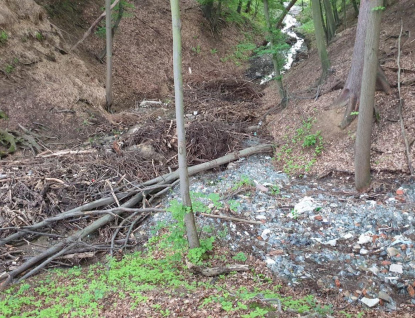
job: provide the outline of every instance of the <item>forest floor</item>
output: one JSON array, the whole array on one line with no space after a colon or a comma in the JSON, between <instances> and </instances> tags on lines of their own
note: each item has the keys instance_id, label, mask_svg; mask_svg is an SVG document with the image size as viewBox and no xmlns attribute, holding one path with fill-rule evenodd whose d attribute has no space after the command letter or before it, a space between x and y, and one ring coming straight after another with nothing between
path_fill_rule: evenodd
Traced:
<instances>
[{"instance_id":1,"label":"forest floor","mask_svg":"<svg viewBox=\"0 0 415 318\"><path fill-rule=\"evenodd\" d=\"M75 1L58 2L49 0L36 1L43 9L31 0L25 0L0 8L0 27L10 33L6 42L0 44L0 106L9 119L0 119L0 128L23 136L18 152L0 161L0 190L2 239L17 227L28 225L111 193L115 187L148 180L177 167L173 93L170 10L165 1L140 1L122 22L114 44L114 114L106 113L102 107L105 99L104 82L105 66L95 57L103 48L103 38L93 35L72 52L68 51L100 13L100 2L89 0L81 6ZM262 87L244 77L248 54L241 49L248 42L262 43L262 38L242 23L223 21L221 36L213 35L194 0L181 1L183 24L183 61L189 164L207 162L234 150L239 150L252 143L273 142L276 146L272 166L293 176L304 175L317 177L316 182L339 180L347 186L353 181L353 155L356 121L343 131L338 127L345 109L330 109L347 76L352 54L356 20L350 20L346 29L340 29L328 48L333 72L323 85L316 87L320 72L317 53L312 48L307 58L296 63L283 79L290 96L289 106L281 111L274 83ZM76 269L65 277L61 272L43 274L28 281L42 300L38 308L52 308L46 300L54 292L59 296L52 301L58 303L68 296L68 292L52 288L51 281L78 296L64 308L80 316L74 309L94 300L101 316L134 316L243 317L263 316L262 310L270 309L267 317L293 317L301 314L345 317L364 314L368 317L412 316L413 311L412 292L408 285L389 292L395 299L400 291L406 293L395 312L363 310L361 305L349 305L341 292L328 291L315 284L291 287L265 264L263 255L243 249L246 260L226 243L218 241L210 260L211 267L237 262L250 265L253 271L219 278L219 283L187 273L183 264L175 263L174 273L168 268L161 272L162 280L143 278L137 284L150 284L149 290L135 290L123 279L124 290L114 289L112 278L131 268L114 265L114 273L92 283L90 278L107 267ZM397 44L402 19L401 55L402 81L410 84L402 86L401 96L404 100L403 117L409 145L415 141L415 102L413 84L415 69L415 40L414 3L406 0L387 8L382 23L380 61L393 88L393 94L376 93L376 102L381 114L379 122L374 125L372 149L373 186L368 196L382 202L396 193L398 204L405 204L408 197L396 192L403 183L411 184L399 122L397 84ZM7 246L1 250L1 272L13 270L30 256L53 244L58 238L86 225L89 220L81 219L74 223L59 224L50 234L51 239L41 239L18 248ZM13 288L2 296L1 306L17 301L19 314L33 312L32 290L24 284ZM305 148L291 140L308 136L322 142L323 151L317 153L315 147ZM352 286L348 297L374 297L371 289ZM88 255L87 260L59 259L53 266L87 264L92 261ZM109 225L96 235L95 242L107 242L114 230ZM148 257L163 261L164 255L136 257L137 267ZM89 284L75 281L75 276L90 283L84 297L78 287ZM408 207L397 213L413 213L413 202L409 200ZM287 206L294 206L301 193L288 201ZM94 253L92 260L103 259L102 253ZM21 302L7 296L16 293ZM267 299L280 298L270 306ZM411 147L412 163L415 158L415 150ZM139 307L129 306L136 301L140 301ZM179 281L169 281L173 274ZM340 201L350 198L339 196Z\"/></svg>"}]
</instances>

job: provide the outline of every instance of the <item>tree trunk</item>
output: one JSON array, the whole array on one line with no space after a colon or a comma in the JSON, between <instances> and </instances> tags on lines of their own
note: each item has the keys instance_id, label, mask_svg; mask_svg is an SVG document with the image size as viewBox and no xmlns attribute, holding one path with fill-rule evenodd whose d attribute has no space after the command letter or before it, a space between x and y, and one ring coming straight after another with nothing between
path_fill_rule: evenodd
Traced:
<instances>
[{"instance_id":1,"label":"tree trunk","mask_svg":"<svg viewBox=\"0 0 415 318\"><path fill-rule=\"evenodd\" d=\"M251 10L251 8L252 0L248 0L246 5L245 12L245 13L249 13Z\"/></svg>"},{"instance_id":2,"label":"tree trunk","mask_svg":"<svg viewBox=\"0 0 415 318\"><path fill-rule=\"evenodd\" d=\"M202 5L202 11L204 15L210 23L211 19L212 21L213 13L213 8L214 0L207 0L204 3L203 7Z\"/></svg>"},{"instance_id":3,"label":"tree trunk","mask_svg":"<svg viewBox=\"0 0 415 318\"><path fill-rule=\"evenodd\" d=\"M355 11L355 17L358 17L359 13L358 5L357 4L356 0L351 0L353 7Z\"/></svg>"},{"instance_id":4,"label":"tree trunk","mask_svg":"<svg viewBox=\"0 0 415 318\"><path fill-rule=\"evenodd\" d=\"M336 25L337 26L339 26L340 25L340 21L337 8L337 0L331 0L331 3L333 12Z\"/></svg>"},{"instance_id":5,"label":"tree trunk","mask_svg":"<svg viewBox=\"0 0 415 318\"><path fill-rule=\"evenodd\" d=\"M356 35L350 71L344 87L340 95L331 107L340 107L347 106L345 112L343 119L340 125L342 129L346 128L353 120L356 116L350 114L354 112L358 111L358 102L360 98L362 85L362 78L364 63L364 54L366 37L366 33L370 12L370 7L367 1L362 1L361 4L357 27L356 31ZM389 94L391 93L391 89L382 70L378 64L377 79L377 87Z\"/></svg>"},{"instance_id":6,"label":"tree trunk","mask_svg":"<svg viewBox=\"0 0 415 318\"><path fill-rule=\"evenodd\" d=\"M291 0L290 2L284 10L281 15L277 21L275 29L280 29L282 25L283 21L285 17L293 6L294 6L297 1L298 0Z\"/></svg>"},{"instance_id":7,"label":"tree trunk","mask_svg":"<svg viewBox=\"0 0 415 318\"><path fill-rule=\"evenodd\" d=\"M342 5L343 15L343 19L344 29L348 28L347 27L347 20L346 5L346 0L342 0Z\"/></svg>"},{"instance_id":8,"label":"tree trunk","mask_svg":"<svg viewBox=\"0 0 415 318\"><path fill-rule=\"evenodd\" d=\"M280 70L280 66L278 61L278 57L277 53L273 53L273 57L272 57L275 75L275 80L277 84L281 100L281 104L283 108L287 105L287 95L282 82L282 76ZM263 0L264 8L264 14L267 26L267 32L270 39L271 51L275 47L275 43L274 38L272 34L271 28L271 23L269 13L269 9L268 0Z\"/></svg>"},{"instance_id":9,"label":"tree trunk","mask_svg":"<svg viewBox=\"0 0 415 318\"><path fill-rule=\"evenodd\" d=\"M335 34L336 26L335 20L331 3L330 4L330 0L323 0L326 16L327 36L327 42L328 42L333 38Z\"/></svg>"},{"instance_id":10,"label":"tree trunk","mask_svg":"<svg viewBox=\"0 0 415 318\"><path fill-rule=\"evenodd\" d=\"M322 73L321 77L320 82L326 78L328 71L330 67L330 63L327 52L326 47L322 17L321 13L320 0L311 0L313 17L317 47L322 67Z\"/></svg>"},{"instance_id":11,"label":"tree trunk","mask_svg":"<svg viewBox=\"0 0 415 318\"><path fill-rule=\"evenodd\" d=\"M237 9L237 13L239 13L240 15L242 8L242 0L239 0Z\"/></svg>"},{"instance_id":12,"label":"tree trunk","mask_svg":"<svg viewBox=\"0 0 415 318\"><path fill-rule=\"evenodd\" d=\"M112 103L112 33L111 28L112 30L111 19L111 0L106 0L106 39L107 57L107 61L106 84L106 111L110 111Z\"/></svg>"},{"instance_id":13,"label":"tree trunk","mask_svg":"<svg viewBox=\"0 0 415 318\"><path fill-rule=\"evenodd\" d=\"M362 0L362 7L368 10L367 25L367 29L365 39L364 64L362 78L362 84L360 100L360 107L358 119L358 124L356 137L355 160L355 183L356 189L360 192L366 191L370 185L370 159L371 137L375 90L378 64L378 55L380 32L381 15L382 11L374 8L382 6L382 0Z\"/></svg>"},{"instance_id":14,"label":"tree trunk","mask_svg":"<svg viewBox=\"0 0 415 318\"><path fill-rule=\"evenodd\" d=\"M183 206L188 210L184 217L184 221L186 226L187 237L190 249L200 247L199 239L197 233L193 211L190 197L188 171L187 167L186 148L185 136L184 119L183 92L182 66L181 31L179 0L171 0L172 23L173 39L173 59L174 73L175 95L176 117L178 140L178 157L180 181L180 188Z\"/></svg>"},{"instance_id":15,"label":"tree trunk","mask_svg":"<svg viewBox=\"0 0 415 318\"><path fill-rule=\"evenodd\" d=\"M113 27L112 28L111 32L112 36L112 41L113 41L116 31L118 28L121 20L123 16L124 9L123 5L123 1L121 1L119 2L118 11L118 15ZM102 60L106 57L107 51L107 45L100 54L99 52L98 58L101 60Z\"/></svg>"}]
</instances>

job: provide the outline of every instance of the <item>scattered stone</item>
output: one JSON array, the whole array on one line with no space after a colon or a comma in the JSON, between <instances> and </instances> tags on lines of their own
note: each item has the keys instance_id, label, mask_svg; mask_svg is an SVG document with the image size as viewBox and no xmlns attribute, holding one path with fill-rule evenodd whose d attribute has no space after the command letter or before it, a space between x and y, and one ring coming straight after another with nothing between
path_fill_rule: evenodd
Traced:
<instances>
[{"instance_id":1,"label":"scattered stone","mask_svg":"<svg viewBox=\"0 0 415 318\"><path fill-rule=\"evenodd\" d=\"M378 297L383 300L387 302L392 302L393 300L386 292L380 291Z\"/></svg>"},{"instance_id":2,"label":"scattered stone","mask_svg":"<svg viewBox=\"0 0 415 318\"><path fill-rule=\"evenodd\" d=\"M396 190L396 194L399 195L403 195L404 193L404 192L403 188L400 188Z\"/></svg>"},{"instance_id":3,"label":"scattered stone","mask_svg":"<svg viewBox=\"0 0 415 318\"><path fill-rule=\"evenodd\" d=\"M397 255L401 252L399 250L393 247L388 247L387 249L387 253L389 257L392 257Z\"/></svg>"},{"instance_id":4,"label":"scattered stone","mask_svg":"<svg viewBox=\"0 0 415 318\"><path fill-rule=\"evenodd\" d=\"M370 299L370 298L363 297L361 300L362 304L363 303L370 308L372 308L378 305L380 300L379 298Z\"/></svg>"},{"instance_id":5,"label":"scattered stone","mask_svg":"<svg viewBox=\"0 0 415 318\"><path fill-rule=\"evenodd\" d=\"M413 299L415 295L415 290L410 284L407 288L408 293Z\"/></svg>"},{"instance_id":6,"label":"scattered stone","mask_svg":"<svg viewBox=\"0 0 415 318\"><path fill-rule=\"evenodd\" d=\"M284 254L284 250L280 249L278 250L274 250L269 252L269 255L273 256L280 255Z\"/></svg>"},{"instance_id":7,"label":"scattered stone","mask_svg":"<svg viewBox=\"0 0 415 318\"><path fill-rule=\"evenodd\" d=\"M386 266L392 265L391 264L391 262L386 260L384 261L383 262L382 260L381 265Z\"/></svg>"},{"instance_id":8,"label":"scattered stone","mask_svg":"<svg viewBox=\"0 0 415 318\"><path fill-rule=\"evenodd\" d=\"M403 266L400 264L391 264L389 270L390 272L394 272L402 274L403 272Z\"/></svg>"},{"instance_id":9,"label":"scattered stone","mask_svg":"<svg viewBox=\"0 0 415 318\"><path fill-rule=\"evenodd\" d=\"M359 250L361 251L359 253L362 255L367 255L369 252L367 249L363 248Z\"/></svg>"}]
</instances>

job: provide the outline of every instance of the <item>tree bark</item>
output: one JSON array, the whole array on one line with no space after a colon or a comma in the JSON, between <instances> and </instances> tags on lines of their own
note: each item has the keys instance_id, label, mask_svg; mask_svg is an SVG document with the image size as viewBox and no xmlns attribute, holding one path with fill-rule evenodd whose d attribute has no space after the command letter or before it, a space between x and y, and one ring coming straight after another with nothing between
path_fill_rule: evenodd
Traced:
<instances>
[{"instance_id":1,"label":"tree bark","mask_svg":"<svg viewBox=\"0 0 415 318\"><path fill-rule=\"evenodd\" d=\"M336 25L337 26L339 26L340 22L340 21L337 8L337 0L331 0L331 3L333 12Z\"/></svg>"},{"instance_id":2,"label":"tree bark","mask_svg":"<svg viewBox=\"0 0 415 318\"><path fill-rule=\"evenodd\" d=\"M358 119L358 124L356 137L355 160L355 183L356 189L360 192L366 191L370 185L370 158L371 138L375 91L378 63L378 55L380 32L381 15L382 11L373 9L382 5L382 0L362 0L362 7L368 10L367 25L367 29L365 38L364 63L362 78L362 84L360 100L360 107Z\"/></svg>"},{"instance_id":3,"label":"tree bark","mask_svg":"<svg viewBox=\"0 0 415 318\"><path fill-rule=\"evenodd\" d=\"M327 42L328 42L334 37L336 29L336 25L332 7L330 0L323 0L326 16L327 36Z\"/></svg>"},{"instance_id":4,"label":"tree bark","mask_svg":"<svg viewBox=\"0 0 415 318\"><path fill-rule=\"evenodd\" d=\"M276 29L280 29L282 25L283 21L285 17L293 6L294 6L297 1L298 0L291 0L289 4L285 8L278 20L275 27Z\"/></svg>"},{"instance_id":5,"label":"tree bark","mask_svg":"<svg viewBox=\"0 0 415 318\"><path fill-rule=\"evenodd\" d=\"M317 47L322 67L322 73L320 81L322 81L327 77L328 71L330 67L330 63L327 52L326 47L321 11L320 0L311 0L313 17Z\"/></svg>"},{"instance_id":6,"label":"tree bark","mask_svg":"<svg viewBox=\"0 0 415 318\"><path fill-rule=\"evenodd\" d=\"M367 1L362 1L361 4L357 27L356 31L356 35L350 70L344 87L340 95L332 105L332 107L341 107L346 106L344 117L340 125L342 129L346 128L353 120L357 116L351 115L351 113L359 110L358 102L361 95L362 81L362 77L364 65L364 55L366 36L366 29L367 31L369 17L371 10ZM391 94L391 89L380 66L378 64L377 79L377 86L388 94Z\"/></svg>"},{"instance_id":7,"label":"tree bark","mask_svg":"<svg viewBox=\"0 0 415 318\"><path fill-rule=\"evenodd\" d=\"M242 8L242 0L239 0L237 8L237 13L239 13L240 15Z\"/></svg>"},{"instance_id":8,"label":"tree bark","mask_svg":"<svg viewBox=\"0 0 415 318\"><path fill-rule=\"evenodd\" d=\"M272 57L275 75L275 80L277 84L281 100L281 104L283 108L287 105L287 95L285 90L283 86L279 63L278 62L278 57L277 53L273 53L273 57ZM267 31L268 35L270 38L271 50L275 47L275 43L271 30L271 23L269 13L269 9L268 0L263 0L264 8L264 14L267 26Z\"/></svg>"},{"instance_id":9,"label":"tree bark","mask_svg":"<svg viewBox=\"0 0 415 318\"><path fill-rule=\"evenodd\" d=\"M251 8L252 0L248 0L246 5L245 12L245 13L249 13L251 10Z\"/></svg>"},{"instance_id":10,"label":"tree bark","mask_svg":"<svg viewBox=\"0 0 415 318\"><path fill-rule=\"evenodd\" d=\"M123 3L122 1L119 2L118 11L118 15L113 27L112 27L111 31L112 41L113 43L114 36L119 26L121 19L122 19L124 10ZM98 55L98 57L101 61L106 56L107 50L107 45L102 52Z\"/></svg>"},{"instance_id":11,"label":"tree bark","mask_svg":"<svg viewBox=\"0 0 415 318\"><path fill-rule=\"evenodd\" d=\"M173 39L173 59L174 73L175 95L176 117L178 141L178 158L180 182L180 189L183 205L187 210L184 217L188 241L190 249L200 247L199 239L197 233L195 222L194 214L191 207L192 207L189 189L189 181L187 165L185 136L184 119L183 90L182 67L181 28L179 0L171 0L172 23Z\"/></svg>"},{"instance_id":12,"label":"tree bark","mask_svg":"<svg viewBox=\"0 0 415 318\"><path fill-rule=\"evenodd\" d=\"M112 30L111 15L111 0L106 0L106 36L107 60L106 83L106 111L110 111L112 103L112 33L111 28Z\"/></svg>"},{"instance_id":13,"label":"tree bark","mask_svg":"<svg viewBox=\"0 0 415 318\"><path fill-rule=\"evenodd\" d=\"M355 17L358 17L359 13L359 10L356 0L351 0L355 13Z\"/></svg>"}]
</instances>

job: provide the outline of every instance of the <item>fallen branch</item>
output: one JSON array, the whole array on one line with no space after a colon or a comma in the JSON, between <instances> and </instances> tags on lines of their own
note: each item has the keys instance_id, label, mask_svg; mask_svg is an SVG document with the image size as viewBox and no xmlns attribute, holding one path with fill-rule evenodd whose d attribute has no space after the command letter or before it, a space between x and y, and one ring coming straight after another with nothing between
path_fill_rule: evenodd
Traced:
<instances>
[{"instance_id":1,"label":"fallen branch","mask_svg":"<svg viewBox=\"0 0 415 318\"><path fill-rule=\"evenodd\" d=\"M414 170L412 166L410 151L410 147L406 136L405 129L403 121L402 109L403 107L403 100L401 94L401 85L400 81L401 69L400 62L401 48L400 50L401 44L401 39L403 27L402 19L401 21L401 27L398 42L398 55L397 59L398 69L398 84L399 106L399 115L400 121L401 131L405 146L405 150L407 161L408 167L411 175L414 175Z\"/></svg>"},{"instance_id":2,"label":"fallen branch","mask_svg":"<svg viewBox=\"0 0 415 318\"><path fill-rule=\"evenodd\" d=\"M86 150L64 150L53 153L47 154L41 154L36 156L38 157L45 158L61 156L68 155L78 155L95 153L98 151L95 149L88 149Z\"/></svg>"},{"instance_id":3,"label":"fallen branch","mask_svg":"<svg viewBox=\"0 0 415 318\"><path fill-rule=\"evenodd\" d=\"M187 266L189 270L195 274L201 274L208 277L216 276L229 273L236 271L248 271L250 266L246 265L241 265L237 264L233 265L229 265L225 267L218 267L208 268L200 266L195 265L187 261L186 262Z\"/></svg>"},{"instance_id":4,"label":"fallen branch","mask_svg":"<svg viewBox=\"0 0 415 318\"><path fill-rule=\"evenodd\" d=\"M215 215L204 213L200 213L200 215L205 217L222 219L232 221L238 222L251 224L255 224L262 225L263 223L259 221L254 221L242 219L237 218L233 217L229 217L225 216Z\"/></svg>"},{"instance_id":5,"label":"fallen branch","mask_svg":"<svg viewBox=\"0 0 415 318\"><path fill-rule=\"evenodd\" d=\"M70 48L69 52L73 51L74 49L88 37L99 23L106 15L106 11L104 11L92 24L89 29L85 32L82 38L74 45ZM115 0L113 4L111 6L111 10L118 4L120 0Z\"/></svg>"},{"instance_id":6,"label":"fallen branch","mask_svg":"<svg viewBox=\"0 0 415 318\"><path fill-rule=\"evenodd\" d=\"M144 186L154 186L149 190L142 189L140 192L134 194L130 199L119 207L104 210L88 211L88 210L104 206L115 202L114 197L110 196L90 203L63 213L55 217L54 222L60 218L65 218L69 215L74 215L90 213L105 213L106 215L96 220L83 229L64 239L55 245L47 249L40 254L29 259L24 263L9 273L0 287L0 292L4 289L20 275L35 266L35 268L22 277L26 278L36 273L57 257L64 254L75 244L79 244L84 238L115 219L119 215L125 212L150 211L158 211L158 209L131 209L137 204L143 200L147 195L156 192L156 190L166 186L175 181L179 176L178 171L175 172L159 177L142 184ZM191 167L188 170L190 175L214 168L245 156L263 152L272 152L272 145L265 144L232 153L207 163ZM233 271L246 270L231 266L220 270L214 270L210 269L202 270L206 274L215 275ZM0 246L11 242L24 236L24 230L11 235L4 239L0 240ZM30 226L24 228L26 229L38 229L50 223L51 218ZM126 199L132 193L124 194L119 196ZM127 236L126 241L129 241Z\"/></svg>"}]
</instances>

